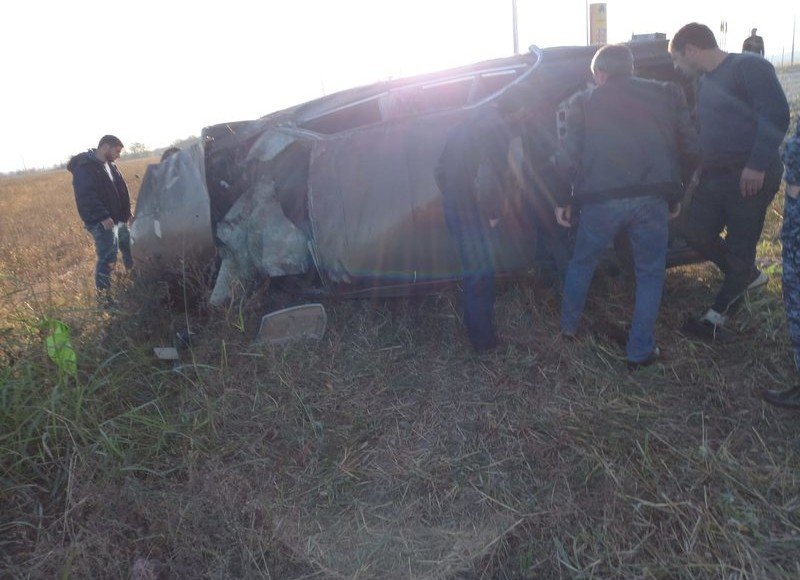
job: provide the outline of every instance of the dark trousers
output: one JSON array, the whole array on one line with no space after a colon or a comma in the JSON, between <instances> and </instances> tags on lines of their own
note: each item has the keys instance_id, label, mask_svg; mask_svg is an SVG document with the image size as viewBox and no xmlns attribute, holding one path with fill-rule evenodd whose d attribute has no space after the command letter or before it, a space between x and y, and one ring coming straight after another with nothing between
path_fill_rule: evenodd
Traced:
<instances>
[{"instance_id":1,"label":"dark trousers","mask_svg":"<svg viewBox=\"0 0 800 580\"><path fill-rule=\"evenodd\" d=\"M494 295L494 270L487 233L488 223L484 224L474 196L467 192L456 192L444 196L444 207L446 223L451 236L458 250L462 266L463 318L469 339L474 348L479 351L490 349L496 345L496 339L493 323Z\"/></svg>"},{"instance_id":2,"label":"dark trousers","mask_svg":"<svg viewBox=\"0 0 800 580\"><path fill-rule=\"evenodd\" d=\"M681 232L691 246L717 265L724 274L724 280L712 307L717 312L725 312L742 294L752 280L757 246L763 227L766 211L779 188L783 169L782 163L776 158L766 172L764 185L757 195L749 197L742 196L739 184L742 167L704 170L701 180L681 227ZM726 235L724 239L720 235L725 228Z\"/></svg>"}]
</instances>

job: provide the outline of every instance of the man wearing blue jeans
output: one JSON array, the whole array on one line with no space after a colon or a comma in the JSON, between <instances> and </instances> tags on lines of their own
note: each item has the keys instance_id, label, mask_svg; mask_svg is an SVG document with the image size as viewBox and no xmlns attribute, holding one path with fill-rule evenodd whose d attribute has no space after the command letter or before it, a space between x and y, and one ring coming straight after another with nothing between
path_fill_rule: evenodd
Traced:
<instances>
[{"instance_id":1,"label":"man wearing blue jeans","mask_svg":"<svg viewBox=\"0 0 800 580\"><path fill-rule=\"evenodd\" d=\"M127 185L113 161L119 158L123 145L119 139L112 135L106 135L101 138L98 147L72 157L66 167L73 175L73 186L78 212L86 228L94 239L97 258L95 269L95 284L99 299L107 299L111 283L111 274L115 265L118 251L122 251L124 264L128 270L133 267L133 263L130 250L130 236L127 224L131 217L131 205Z\"/></svg>"},{"instance_id":2,"label":"man wearing blue jeans","mask_svg":"<svg viewBox=\"0 0 800 580\"><path fill-rule=\"evenodd\" d=\"M672 84L633 78L633 56L625 45L606 45L593 58L591 68L597 86L575 96L568 107L565 137L557 157L558 166L572 185L572 197L559 199L555 218L563 227L572 227L573 207L580 206L581 214L574 253L568 266L564 287L561 315L562 333L568 337L576 334L594 272L600 258L620 231L626 231L631 243L636 279L636 295L633 319L626 347L627 360L632 369L656 362L660 353L654 339L654 328L659 309L665 273L669 218L679 214L684 183L692 173L699 159L699 147L682 89Z\"/></svg>"}]
</instances>

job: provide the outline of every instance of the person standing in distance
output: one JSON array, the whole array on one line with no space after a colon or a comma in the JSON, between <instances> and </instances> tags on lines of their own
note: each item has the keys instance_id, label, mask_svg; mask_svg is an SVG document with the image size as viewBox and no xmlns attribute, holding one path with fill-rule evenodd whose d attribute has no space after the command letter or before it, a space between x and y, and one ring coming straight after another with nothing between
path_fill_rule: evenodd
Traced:
<instances>
[{"instance_id":1,"label":"person standing in distance","mask_svg":"<svg viewBox=\"0 0 800 580\"><path fill-rule=\"evenodd\" d=\"M786 97L772 65L765 59L753 54L729 54L719 48L712 31L706 25L691 23L681 28L670 41L669 51L676 66L688 75L699 77L696 110L703 160L698 186L680 231L691 246L717 265L725 278L711 306L701 315L686 322L684 331L699 338L723 340L733 336L725 327L729 309L739 303L745 292L766 284L769 278L755 266L756 249L762 230L767 209L779 187L783 170L779 150L789 123L789 108ZM723 240L720 235L724 229L727 233Z\"/></svg>"},{"instance_id":2,"label":"person standing in distance","mask_svg":"<svg viewBox=\"0 0 800 580\"><path fill-rule=\"evenodd\" d=\"M562 334L571 337L576 334L594 272L600 258L620 231L626 231L631 243L636 281L635 308L626 347L628 365L633 369L651 364L659 358L660 351L655 342L654 329L660 305L665 274L669 219L678 215L684 190L683 184L692 174L700 158L697 135L691 121L684 93L676 84L633 78L634 60L630 49L623 45L608 45L599 49L592 60L591 69L597 86L574 96L567 111L565 137L556 159L559 169L572 186L572 194L557 200L556 219L561 226L570 227L577 206L581 207L576 243L565 279L561 312Z\"/></svg>"},{"instance_id":3,"label":"person standing in distance","mask_svg":"<svg viewBox=\"0 0 800 580\"><path fill-rule=\"evenodd\" d=\"M764 42L762 37L757 35L757 29L753 28L751 31L751 35L743 42L742 52L749 52L757 54L763 57L765 55Z\"/></svg>"},{"instance_id":4,"label":"person standing in distance","mask_svg":"<svg viewBox=\"0 0 800 580\"><path fill-rule=\"evenodd\" d=\"M111 284L111 274L116 263L118 250L122 252L124 265L129 269L133 267L133 263L130 248L130 236L127 223L131 218L131 204L128 189L123 177L114 163L119 157L124 146L118 137L111 135L105 135L100 140L96 149L90 149L71 158L67 166L73 177L73 186L78 213L88 232L93 236L97 258L95 269L95 284L99 299L107 299Z\"/></svg>"}]
</instances>

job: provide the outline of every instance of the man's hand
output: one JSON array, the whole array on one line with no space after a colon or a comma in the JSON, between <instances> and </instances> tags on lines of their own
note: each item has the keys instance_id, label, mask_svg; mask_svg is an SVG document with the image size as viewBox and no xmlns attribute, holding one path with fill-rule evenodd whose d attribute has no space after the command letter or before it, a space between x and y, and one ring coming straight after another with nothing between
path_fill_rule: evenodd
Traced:
<instances>
[{"instance_id":1,"label":"man's hand","mask_svg":"<svg viewBox=\"0 0 800 580\"><path fill-rule=\"evenodd\" d=\"M562 207L556 207L555 212L556 221L557 221L559 225L569 228L573 224L571 223L572 209L570 205Z\"/></svg>"},{"instance_id":2,"label":"man's hand","mask_svg":"<svg viewBox=\"0 0 800 580\"><path fill-rule=\"evenodd\" d=\"M113 229L114 225L114 220L113 222L112 218L108 217L100 222L103 226L105 230L109 230Z\"/></svg>"},{"instance_id":3,"label":"man's hand","mask_svg":"<svg viewBox=\"0 0 800 580\"><path fill-rule=\"evenodd\" d=\"M671 220L677 218L680 213L681 209L681 204L682 203L678 202L669 207L669 219Z\"/></svg>"},{"instance_id":4,"label":"man's hand","mask_svg":"<svg viewBox=\"0 0 800 580\"><path fill-rule=\"evenodd\" d=\"M743 197L750 197L759 193L763 185L765 177L765 171L760 171L745 167L742 172L740 179L740 190Z\"/></svg>"},{"instance_id":5,"label":"man's hand","mask_svg":"<svg viewBox=\"0 0 800 580\"><path fill-rule=\"evenodd\" d=\"M796 200L800 194L800 185L796 185L786 184L786 195Z\"/></svg>"}]
</instances>

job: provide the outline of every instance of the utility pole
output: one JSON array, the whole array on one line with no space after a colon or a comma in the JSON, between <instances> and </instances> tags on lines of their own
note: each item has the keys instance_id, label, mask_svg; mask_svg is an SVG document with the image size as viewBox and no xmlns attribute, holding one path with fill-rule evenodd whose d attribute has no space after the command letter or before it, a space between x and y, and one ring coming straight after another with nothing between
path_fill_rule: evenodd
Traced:
<instances>
[{"instance_id":1,"label":"utility pole","mask_svg":"<svg viewBox=\"0 0 800 580\"><path fill-rule=\"evenodd\" d=\"M517 0L512 0L512 14L513 36L513 52L515 55L519 54L518 29L517 6Z\"/></svg>"},{"instance_id":2,"label":"utility pole","mask_svg":"<svg viewBox=\"0 0 800 580\"><path fill-rule=\"evenodd\" d=\"M589 4L589 0L585 0L585 11L586 33L586 45L589 46L590 44L590 33Z\"/></svg>"}]
</instances>

